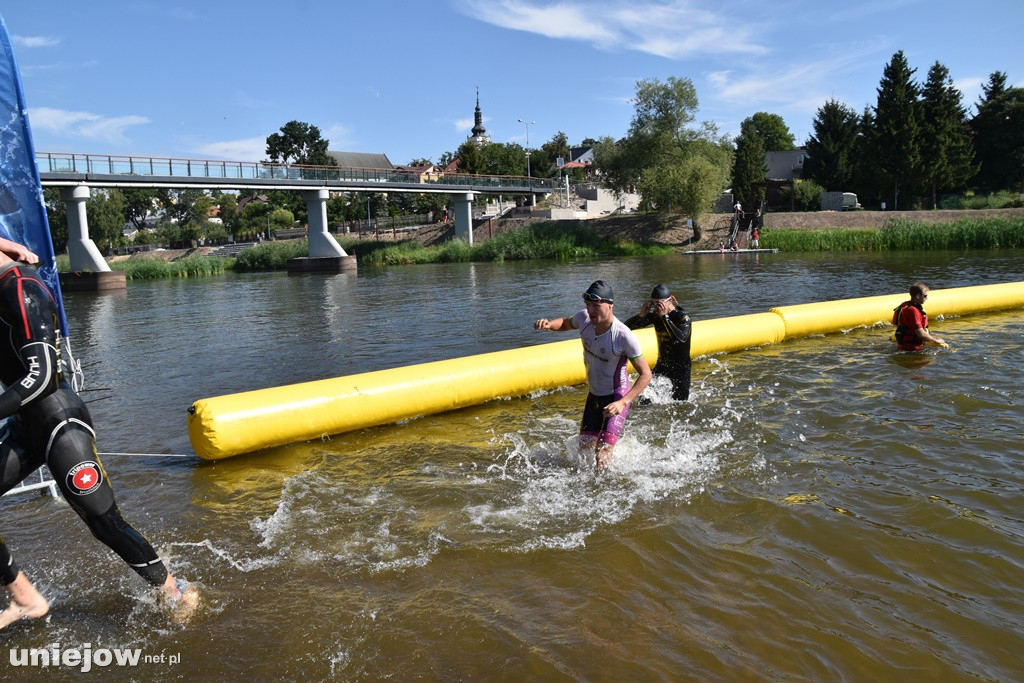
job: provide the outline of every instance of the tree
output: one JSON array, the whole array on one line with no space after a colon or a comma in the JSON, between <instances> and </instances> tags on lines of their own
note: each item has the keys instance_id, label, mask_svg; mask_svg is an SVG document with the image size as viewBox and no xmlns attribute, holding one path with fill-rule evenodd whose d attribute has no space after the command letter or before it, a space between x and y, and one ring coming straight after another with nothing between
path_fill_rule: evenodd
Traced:
<instances>
[{"instance_id":1,"label":"tree","mask_svg":"<svg viewBox=\"0 0 1024 683\"><path fill-rule=\"evenodd\" d=\"M436 220L445 207L453 204L452 196L448 194L428 193L422 193L414 196L412 208L414 213L421 214L433 213Z\"/></svg>"},{"instance_id":2,"label":"tree","mask_svg":"<svg viewBox=\"0 0 1024 683\"><path fill-rule=\"evenodd\" d=\"M973 162L973 146L967 130L966 112L962 104L962 94L954 85L946 67L936 61L929 71L927 81L922 91L921 111L922 115L922 162L923 178L931 191L932 209L938 208L938 190L961 190L978 169Z\"/></svg>"},{"instance_id":3,"label":"tree","mask_svg":"<svg viewBox=\"0 0 1024 683\"><path fill-rule=\"evenodd\" d=\"M241 228L240 214L238 208L238 195L233 193L219 191L211 197L211 202L215 205L219 207L219 215L226 235L237 236Z\"/></svg>"},{"instance_id":4,"label":"tree","mask_svg":"<svg viewBox=\"0 0 1024 683\"><path fill-rule=\"evenodd\" d=\"M656 80L640 80L636 84L635 111L627 137L619 143L605 137L595 148L595 164L610 188L620 193L636 190L641 194L641 207L647 210L670 211L683 211L697 221L703 213L708 212L727 181L731 160L731 150L728 142L711 122L693 126L694 114L698 105L696 91L689 79L671 77L664 83Z\"/></svg>"},{"instance_id":5,"label":"tree","mask_svg":"<svg viewBox=\"0 0 1024 683\"><path fill-rule=\"evenodd\" d=\"M504 144L500 143L492 143L481 147L480 152L480 166L478 172L482 174L523 176L527 174L526 150L521 146L515 143Z\"/></svg>"},{"instance_id":6,"label":"tree","mask_svg":"<svg viewBox=\"0 0 1024 683\"><path fill-rule=\"evenodd\" d=\"M559 130L551 139L543 144L538 150L534 150L531 158L532 174L536 177L553 177L560 172L556 164L557 158L562 158L565 162L569 162L569 148L567 135Z\"/></svg>"},{"instance_id":7,"label":"tree","mask_svg":"<svg viewBox=\"0 0 1024 683\"><path fill-rule=\"evenodd\" d=\"M123 240L123 232L125 224L124 213L124 201L120 190L113 188L106 189L94 189L89 200L86 204L86 211L90 237L97 245L100 250L108 250L118 246L119 242Z\"/></svg>"},{"instance_id":8,"label":"tree","mask_svg":"<svg viewBox=\"0 0 1024 683\"><path fill-rule=\"evenodd\" d=\"M453 160L457 161L458 172L474 174L479 173L482 163L481 147L471 140L465 140L459 147L454 154Z\"/></svg>"},{"instance_id":9,"label":"tree","mask_svg":"<svg viewBox=\"0 0 1024 683\"><path fill-rule=\"evenodd\" d=\"M254 234L267 231L270 227L271 214L275 211L274 207L269 203L257 200L253 200L245 204L240 214L240 226L241 232L250 233Z\"/></svg>"},{"instance_id":10,"label":"tree","mask_svg":"<svg viewBox=\"0 0 1024 683\"><path fill-rule=\"evenodd\" d=\"M326 205L328 225L336 225L354 218L354 207L351 194L338 192L340 193L332 193L328 200Z\"/></svg>"},{"instance_id":11,"label":"tree","mask_svg":"<svg viewBox=\"0 0 1024 683\"><path fill-rule=\"evenodd\" d=\"M768 171L765 159L765 146L752 116L741 123L741 133L736 140L736 149L733 162L732 179L733 195L745 206L752 208L760 205L764 198L764 182L767 177Z\"/></svg>"},{"instance_id":12,"label":"tree","mask_svg":"<svg viewBox=\"0 0 1024 683\"><path fill-rule=\"evenodd\" d=\"M922 175L921 153L920 108L918 101L919 90L912 77L916 70L910 68L902 51L897 51L885 68L877 91L878 95L874 111L874 124L870 134L872 162L880 179L894 190L893 210L899 209L899 195L901 190L912 198ZM904 199L905 205L913 203Z\"/></svg>"},{"instance_id":13,"label":"tree","mask_svg":"<svg viewBox=\"0 0 1024 683\"><path fill-rule=\"evenodd\" d=\"M859 118L854 110L835 100L829 100L818 111L812 125L814 131L805 144L807 155L804 164L804 178L814 181L828 191L843 191L851 188L854 175L855 150L858 134Z\"/></svg>"},{"instance_id":14,"label":"tree","mask_svg":"<svg viewBox=\"0 0 1024 683\"><path fill-rule=\"evenodd\" d=\"M974 182L978 189L987 192L1015 188L1024 193L1024 88L1006 88L1007 75L998 71L992 74L988 83L983 88L983 95L977 104L975 117L970 121L974 137L974 146L980 166Z\"/></svg>"},{"instance_id":15,"label":"tree","mask_svg":"<svg viewBox=\"0 0 1024 683\"><path fill-rule=\"evenodd\" d=\"M456 151L455 156L459 161L458 172L463 173L497 175L514 175L525 176L527 172L525 149L519 145L514 143L507 144L493 143L481 146L470 140L466 140Z\"/></svg>"},{"instance_id":16,"label":"tree","mask_svg":"<svg viewBox=\"0 0 1024 683\"><path fill-rule=\"evenodd\" d=\"M760 138L765 152L776 151L790 151L796 148L794 137L780 115L763 112L758 112L747 119L752 127L752 133Z\"/></svg>"},{"instance_id":17,"label":"tree","mask_svg":"<svg viewBox=\"0 0 1024 683\"><path fill-rule=\"evenodd\" d=\"M212 205L211 198L204 191L197 189L187 189L169 192L165 204L165 215L170 222L178 226L181 238L186 241L197 239L206 233L209 212Z\"/></svg>"},{"instance_id":18,"label":"tree","mask_svg":"<svg viewBox=\"0 0 1024 683\"><path fill-rule=\"evenodd\" d=\"M293 228L295 223L293 213L284 209L273 209L269 215L269 230L264 229L260 231L265 233L269 239L271 231L283 230Z\"/></svg>"},{"instance_id":19,"label":"tree","mask_svg":"<svg viewBox=\"0 0 1024 683\"><path fill-rule=\"evenodd\" d=\"M883 182L877 170L877 161L874 156L874 116L871 106L865 106L860 118L857 135L854 145L853 162L854 184L858 196L862 202L870 197L869 204L879 206L885 201L885 197L892 197L889 193L892 189L887 180Z\"/></svg>"},{"instance_id":20,"label":"tree","mask_svg":"<svg viewBox=\"0 0 1024 683\"><path fill-rule=\"evenodd\" d=\"M327 155L329 141L322 138L319 128L310 124L293 120L282 126L279 133L274 133L267 137L267 147L266 152L270 161L274 162L313 165L336 165L332 158Z\"/></svg>"},{"instance_id":21,"label":"tree","mask_svg":"<svg viewBox=\"0 0 1024 683\"><path fill-rule=\"evenodd\" d=\"M781 193L783 202L792 205L795 211L805 212L820 211L823 188L813 181L809 180L795 182L792 186L784 188Z\"/></svg>"},{"instance_id":22,"label":"tree","mask_svg":"<svg viewBox=\"0 0 1024 683\"><path fill-rule=\"evenodd\" d=\"M66 204L62 198L60 188L44 188L44 195L47 217L54 253L59 254L67 251L68 237L68 230Z\"/></svg>"},{"instance_id":23,"label":"tree","mask_svg":"<svg viewBox=\"0 0 1024 683\"><path fill-rule=\"evenodd\" d=\"M126 188L121 191L123 196L124 204L124 217L126 222L130 222L138 231L146 228L146 218L162 205L164 196L165 198L168 191L154 188Z\"/></svg>"}]
</instances>

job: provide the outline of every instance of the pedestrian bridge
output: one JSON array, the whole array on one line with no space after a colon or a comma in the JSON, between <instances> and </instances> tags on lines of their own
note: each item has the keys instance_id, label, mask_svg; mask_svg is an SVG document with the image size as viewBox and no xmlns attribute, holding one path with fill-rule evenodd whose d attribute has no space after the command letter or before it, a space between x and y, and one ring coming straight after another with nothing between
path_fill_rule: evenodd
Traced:
<instances>
[{"instance_id":1,"label":"pedestrian bridge","mask_svg":"<svg viewBox=\"0 0 1024 683\"><path fill-rule=\"evenodd\" d=\"M472 201L476 195L535 195L555 192L555 180L516 176L483 175L459 173L423 172L407 169L384 169L255 162L40 152L35 155L42 186L62 188L62 196L67 205L70 267L72 271L104 272L111 270L89 237L85 203L89 200L91 187L250 190L284 190L301 191L307 205L309 253L311 259L350 258L328 231L326 204L331 192L443 193L453 195L456 236L472 243Z\"/></svg>"},{"instance_id":2,"label":"pedestrian bridge","mask_svg":"<svg viewBox=\"0 0 1024 683\"><path fill-rule=\"evenodd\" d=\"M326 188L330 191L434 193L525 194L544 194L557 190L554 179L458 173L425 173L412 170L319 166L265 162L254 162L39 152L35 156L43 186L64 187L83 185L98 187L141 187L187 189L211 189L298 190Z\"/></svg>"}]
</instances>

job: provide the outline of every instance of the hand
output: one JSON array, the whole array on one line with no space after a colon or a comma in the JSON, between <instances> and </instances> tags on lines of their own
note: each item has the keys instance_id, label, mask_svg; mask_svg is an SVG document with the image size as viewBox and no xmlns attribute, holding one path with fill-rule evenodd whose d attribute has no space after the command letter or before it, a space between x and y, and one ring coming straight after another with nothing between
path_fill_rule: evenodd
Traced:
<instances>
[{"instance_id":1,"label":"hand","mask_svg":"<svg viewBox=\"0 0 1024 683\"><path fill-rule=\"evenodd\" d=\"M538 319L535 323L534 328L539 331L542 330L551 330L551 322L547 319Z\"/></svg>"},{"instance_id":2,"label":"hand","mask_svg":"<svg viewBox=\"0 0 1024 683\"><path fill-rule=\"evenodd\" d=\"M620 399L611 403L604 407L603 411L603 415L608 418L614 417L622 413L628 405L624 400Z\"/></svg>"},{"instance_id":3,"label":"hand","mask_svg":"<svg viewBox=\"0 0 1024 683\"><path fill-rule=\"evenodd\" d=\"M38 256L19 243L13 241L0 238L0 248L10 257L14 260L30 264L35 264L39 262Z\"/></svg>"}]
</instances>

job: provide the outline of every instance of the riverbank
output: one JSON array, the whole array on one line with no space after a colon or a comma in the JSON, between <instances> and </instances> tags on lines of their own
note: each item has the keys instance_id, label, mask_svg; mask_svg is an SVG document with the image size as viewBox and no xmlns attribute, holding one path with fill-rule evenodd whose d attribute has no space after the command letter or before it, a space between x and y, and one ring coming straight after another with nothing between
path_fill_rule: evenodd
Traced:
<instances>
[{"instance_id":1,"label":"riverbank","mask_svg":"<svg viewBox=\"0 0 1024 683\"><path fill-rule=\"evenodd\" d=\"M732 213L706 215L701 222L701 237L696 238L685 217L650 214L628 214L586 219L582 222L594 227L602 238L619 238L642 244L656 244L689 249L716 249L721 241L728 242L731 231ZM921 223L949 223L962 219L1012 218L1024 215L1024 208L1003 209L915 211L795 212L768 213L763 223L766 229L784 229L813 231L834 230L880 229L888 222L900 219ZM366 235L362 241L388 241L415 240L426 246L435 246L453 238L455 228L449 222L393 235L385 230L378 235ZM505 218L482 223L474 228L474 244L479 244L495 236L549 220L536 218Z\"/></svg>"},{"instance_id":2,"label":"riverbank","mask_svg":"<svg viewBox=\"0 0 1024 683\"><path fill-rule=\"evenodd\" d=\"M886 223L896 220L933 224L951 223L963 219L1010 218L1024 216L1024 207L1010 209L911 211L798 212L770 213L764 217L764 228L806 231L847 230L880 230ZM682 247L690 250L717 249L720 242L728 243L731 233L732 214L708 214L701 223L701 237L697 239L683 217L660 218L654 215L629 215L598 218L590 221L602 236L617 235L630 240Z\"/></svg>"},{"instance_id":3,"label":"riverbank","mask_svg":"<svg viewBox=\"0 0 1024 683\"><path fill-rule=\"evenodd\" d=\"M702 220L700 239L696 238L685 218L674 216L664 217L652 214L629 214L596 218L572 222L593 227L600 238L624 240L638 244L661 245L689 250L717 249L721 242L729 243L732 214L710 214ZM871 230L879 230L889 222L901 219L923 224L945 224L964 219L1008 219L1024 217L1024 208L1007 209L877 212L871 211L770 213L765 216L765 231L778 230L809 232ZM338 236L341 240L357 243L369 243L414 241L425 247L435 247L450 241L454 235L454 225L447 223L393 234L387 230L377 234ZM508 218L483 223L474 229L474 244L480 245L497 236L521 230L529 226L551 222L546 219ZM140 259L155 259L170 262L211 254L216 247L199 247L189 249L149 251L109 258L111 264ZM746 239L746 232L741 230L741 243Z\"/></svg>"}]
</instances>

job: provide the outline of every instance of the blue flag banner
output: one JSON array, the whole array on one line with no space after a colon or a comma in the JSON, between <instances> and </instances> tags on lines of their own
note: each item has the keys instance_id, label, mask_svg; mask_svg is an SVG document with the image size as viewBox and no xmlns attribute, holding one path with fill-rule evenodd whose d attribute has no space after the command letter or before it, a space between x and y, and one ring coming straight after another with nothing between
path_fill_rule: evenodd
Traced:
<instances>
[{"instance_id":1,"label":"blue flag banner","mask_svg":"<svg viewBox=\"0 0 1024 683\"><path fill-rule=\"evenodd\" d=\"M69 333L60 288L55 258L43 196L19 70L6 24L0 15L0 235L25 246L39 256L38 272L51 291L57 303L62 334L66 339Z\"/></svg>"}]
</instances>

